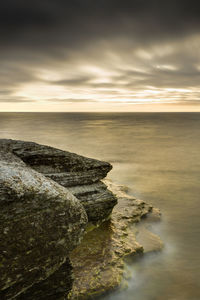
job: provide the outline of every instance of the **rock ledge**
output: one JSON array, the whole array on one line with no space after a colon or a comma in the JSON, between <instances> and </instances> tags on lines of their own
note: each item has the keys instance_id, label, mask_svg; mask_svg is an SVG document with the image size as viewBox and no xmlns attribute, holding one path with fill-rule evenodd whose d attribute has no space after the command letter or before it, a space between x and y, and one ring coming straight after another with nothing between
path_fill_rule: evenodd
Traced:
<instances>
[{"instance_id":1,"label":"rock ledge","mask_svg":"<svg viewBox=\"0 0 200 300\"><path fill-rule=\"evenodd\" d=\"M127 189L123 186L113 184L111 181L107 180L105 182L109 189L118 197L118 203L114 208L110 219L86 234L78 247L71 252L70 259L73 267L74 279L73 286L68 298L72 300L92 299L98 296L114 290L122 285L125 269L125 259L147 251L142 245L137 242L137 223L143 218L147 216L154 215L155 221L160 219L160 211L154 208L143 201L135 198L127 194ZM153 248L148 250L149 251L161 250L163 245L159 237L153 235L155 240Z\"/></svg>"}]
</instances>

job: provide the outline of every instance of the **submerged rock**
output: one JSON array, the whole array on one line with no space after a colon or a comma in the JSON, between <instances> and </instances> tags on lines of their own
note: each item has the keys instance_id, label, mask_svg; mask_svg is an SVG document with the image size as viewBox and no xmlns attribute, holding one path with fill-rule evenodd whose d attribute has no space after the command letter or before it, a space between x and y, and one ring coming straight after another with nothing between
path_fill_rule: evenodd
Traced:
<instances>
[{"instance_id":1,"label":"submerged rock","mask_svg":"<svg viewBox=\"0 0 200 300\"><path fill-rule=\"evenodd\" d=\"M106 183L110 189L117 195L118 203L114 208L110 220L105 222L96 228L86 234L78 247L71 252L70 259L73 267L74 279L72 290L69 295L69 299L92 299L107 292L109 292L119 287L122 283L125 268L125 258L131 257L139 253L144 253L143 245L139 244L137 240L137 228L135 224L139 222L144 217L153 213L154 213L154 209L143 201L128 195L122 186L115 185L111 182L107 180Z\"/></svg>"},{"instance_id":2,"label":"submerged rock","mask_svg":"<svg viewBox=\"0 0 200 300\"><path fill-rule=\"evenodd\" d=\"M10 151L22 160L29 166L38 172L51 179L63 186L68 188L82 203L88 215L88 220L94 223L97 223L108 218L113 208L117 202L116 198L100 180L106 177L107 174L112 168L111 164L101 161L85 157L69 152L31 142L17 141L16 140L0 139L0 148L6 151Z\"/></svg>"}]
</instances>

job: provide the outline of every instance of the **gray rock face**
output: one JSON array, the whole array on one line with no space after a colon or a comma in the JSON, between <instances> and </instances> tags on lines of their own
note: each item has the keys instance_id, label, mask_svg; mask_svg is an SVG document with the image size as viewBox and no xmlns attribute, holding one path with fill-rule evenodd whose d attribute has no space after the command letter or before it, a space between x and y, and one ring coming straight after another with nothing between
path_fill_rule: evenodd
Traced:
<instances>
[{"instance_id":1,"label":"gray rock face","mask_svg":"<svg viewBox=\"0 0 200 300\"><path fill-rule=\"evenodd\" d=\"M115 197L100 180L106 176L107 172L111 169L111 164L87 158L68 152L29 142L6 140L0 140L0 259L1 264L0 273L0 299L64 299L63 295L68 293L72 284L71 267L68 257L71 250L77 246L86 226L88 219L95 222L107 218L117 201Z\"/></svg>"},{"instance_id":2,"label":"gray rock face","mask_svg":"<svg viewBox=\"0 0 200 300\"><path fill-rule=\"evenodd\" d=\"M107 174L113 167L108 163L89 158L84 157L70 152L64 151L47 146L41 145L31 142L18 141L3 139L0 142L0 148L10 151L26 163L30 167L55 181L61 185L68 188L82 203L88 215L88 220L95 223L104 220L108 218L113 208L117 202L116 198L100 180L106 177Z\"/></svg>"},{"instance_id":3,"label":"gray rock face","mask_svg":"<svg viewBox=\"0 0 200 300\"><path fill-rule=\"evenodd\" d=\"M73 280L73 272L71 264L69 260L69 258L67 258L64 264L56 271L45 280L39 282L35 284L31 287L24 293L20 294L17 298L17 300L56 300L67 299L67 295L68 295L72 288Z\"/></svg>"},{"instance_id":4,"label":"gray rock face","mask_svg":"<svg viewBox=\"0 0 200 300\"><path fill-rule=\"evenodd\" d=\"M100 220L101 221L107 219L110 215L114 206L116 205L117 201L116 197L112 192L108 190L106 185L102 182L98 182L93 184L80 186L70 187L68 189L72 194L78 198L84 207L87 213L89 221L93 222L94 223Z\"/></svg>"},{"instance_id":5,"label":"gray rock face","mask_svg":"<svg viewBox=\"0 0 200 300\"><path fill-rule=\"evenodd\" d=\"M51 147L50 146L40 145L36 143L12 140L0 139L0 148L4 149L11 152L20 158L29 166L39 172L51 178L66 187L80 185L89 184L97 182L105 177L112 167L109 163L100 161L93 159L84 157L76 154Z\"/></svg>"},{"instance_id":6,"label":"gray rock face","mask_svg":"<svg viewBox=\"0 0 200 300\"><path fill-rule=\"evenodd\" d=\"M12 299L34 284L47 278L62 266L71 250L77 245L87 222L87 217L84 209L78 200L66 189L50 179L26 166L19 158L15 157L12 153L0 152L0 236L1 240L0 247L0 259L1 263L0 274L1 282L0 280L1 299Z\"/></svg>"}]
</instances>

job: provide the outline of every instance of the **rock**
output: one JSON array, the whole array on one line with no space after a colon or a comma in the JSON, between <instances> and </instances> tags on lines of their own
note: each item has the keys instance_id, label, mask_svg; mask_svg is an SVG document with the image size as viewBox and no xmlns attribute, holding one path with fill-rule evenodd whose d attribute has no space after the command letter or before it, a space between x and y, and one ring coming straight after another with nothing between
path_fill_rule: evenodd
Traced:
<instances>
[{"instance_id":1,"label":"rock","mask_svg":"<svg viewBox=\"0 0 200 300\"><path fill-rule=\"evenodd\" d=\"M63 285L59 282L59 286L64 287L66 293L71 281L71 268L67 259L71 250L78 244L82 235L87 222L87 216L85 211L79 200L72 195L68 190L57 183L34 170L26 165L21 159L3 147L0 153L0 239L0 259L1 263L0 274L0 299L13 299L25 292L29 288L36 286L44 285L51 281L51 277L66 263L66 268L69 272L66 278L62 278ZM43 293L44 299L50 299ZM45 284L45 279L49 280ZM56 279L59 281L59 275ZM33 296L32 299L38 299ZM30 299L25 297L22 299Z\"/></svg>"},{"instance_id":2,"label":"rock","mask_svg":"<svg viewBox=\"0 0 200 300\"><path fill-rule=\"evenodd\" d=\"M98 296L111 291L117 288L122 284L125 272L125 259L129 258L137 254L143 253L144 249L142 244L138 243L137 238L137 223L146 216L152 215L152 206L127 194L123 186L116 185L106 179L105 183L113 193L117 195L118 203L114 208L110 219L86 234L78 247L73 250L70 255L70 259L73 267L74 277L75 279L73 283L72 289L68 297L72 300L92 299Z\"/></svg>"},{"instance_id":3,"label":"rock","mask_svg":"<svg viewBox=\"0 0 200 300\"><path fill-rule=\"evenodd\" d=\"M155 234L151 231L152 225L153 223L161 221L160 220L161 214L159 209L155 208L152 208L151 214L142 222L139 223L137 227L137 241L143 245L144 250L144 254L161 251L163 249L164 245L162 241L158 236L159 235Z\"/></svg>"},{"instance_id":4,"label":"rock","mask_svg":"<svg viewBox=\"0 0 200 300\"><path fill-rule=\"evenodd\" d=\"M69 260L69 258L67 258L65 262L61 267L45 280L39 282L35 284L24 293L18 296L16 300L37 300L35 299L42 300L61 300L66 299L71 290L73 282L73 272L71 264Z\"/></svg>"},{"instance_id":5,"label":"rock","mask_svg":"<svg viewBox=\"0 0 200 300\"><path fill-rule=\"evenodd\" d=\"M66 187L79 185L90 184L98 181L104 178L107 174L112 168L111 164L94 159L88 158L69 152L54 148L49 146L41 145L37 144L37 143L5 139L0 139L0 148L11 152L23 160L26 164L40 173L42 173L62 185Z\"/></svg>"},{"instance_id":6,"label":"rock","mask_svg":"<svg viewBox=\"0 0 200 300\"><path fill-rule=\"evenodd\" d=\"M90 299L121 286L124 271L124 259L143 252L143 247L136 239L137 232L136 223L146 216L153 213L155 219L160 213L143 201L128 195L124 187L115 185L108 181L101 181L113 167L108 163L88 158L72 153L30 142L5 140L0 140L0 245L0 299L5 300L15 299L19 300L54 299L58 300L71 299ZM100 225L95 227L88 227L88 221ZM88 231L79 245L87 224ZM155 245L155 236L151 237ZM151 251L150 247L147 251Z\"/></svg>"},{"instance_id":7,"label":"rock","mask_svg":"<svg viewBox=\"0 0 200 300\"><path fill-rule=\"evenodd\" d=\"M104 184L99 180L103 179L112 168L112 166L108 163L89 158L84 157L76 154L31 142L18 141L5 139L1 139L0 142L0 148L4 149L4 151L10 151L22 160L29 166L38 172L41 173L47 177L52 179L61 185L68 188L82 203L88 215L88 220L94 223L101 222L109 217L113 207L117 204L117 199L112 192L110 192Z\"/></svg>"},{"instance_id":8,"label":"rock","mask_svg":"<svg viewBox=\"0 0 200 300\"><path fill-rule=\"evenodd\" d=\"M68 188L69 191L78 198L84 207L87 213L89 221L93 223L97 223L97 221L101 221L108 219L113 209L117 202L117 199L112 192L108 190L107 186L102 182L98 182L88 185L87 185L72 187Z\"/></svg>"}]
</instances>

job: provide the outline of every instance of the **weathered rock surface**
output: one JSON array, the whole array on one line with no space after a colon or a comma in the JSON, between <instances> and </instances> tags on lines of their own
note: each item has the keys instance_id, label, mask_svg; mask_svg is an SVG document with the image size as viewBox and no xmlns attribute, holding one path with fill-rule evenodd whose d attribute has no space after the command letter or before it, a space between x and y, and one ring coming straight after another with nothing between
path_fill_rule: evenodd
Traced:
<instances>
[{"instance_id":1,"label":"weathered rock surface","mask_svg":"<svg viewBox=\"0 0 200 300\"><path fill-rule=\"evenodd\" d=\"M25 293L21 294L17 297L17 300L62 300L67 298L67 296L71 290L73 282L73 272L71 264L69 260L69 258L67 258L64 264L56 271L45 280L39 282L35 284L27 290L26 291Z\"/></svg>"},{"instance_id":2,"label":"weathered rock surface","mask_svg":"<svg viewBox=\"0 0 200 300\"><path fill-rule=\"evenodd\" d=\"M112 168L112 166L108 163L85 157L69 152L38 144L37 143L2 139L0 142L0 148L13 153L22 160L29 166L38 172L43 174L47 177L52 179L61 185L68 188L82 203L88 215L88 220L94 223L104 220L108 218L114 206L117 202L116 198L100 180L103 179Z\"/></svg>"},{"instance_id":3,"label":"weathered rock surface","mask_svg":"<svg viewBox=\"0 0 200 300\"><path fill-rule=\"evenodd\" d=\"M136 224L144 217L148 215L154 214L154 209L143 201L130 196L125 192L124 187L115 185L111 182L107 180L106 183L109 187L118 197L118 203L114 208L110 220L105 222L96 228L86 234L78 247L71 252L70 259L73 267L74 279L72 290L68 297L72 300L83 299L94 299L98 296L111 291L117 288L121 285L125 269L125 258L132 257L139 253L143 253L144 249L142 245L137 242L137 229ZM159 238L157 236L157 241L156 248L150 250L157 250L162 248L162 244ZM159 211L157 211L157 219L159 216Z\"/></svg>"},{"instance_id":4,"label":"weathered rock surface","mask_svg":"<svg viewBox=\"0 0 200 300\"><path fill-rule=\"evenodd\" d=\"M52 180L47 178L43 175L28 167L19 158L8 152L2 151L0 154L0 236L1 241L0 246L0 260L1 264L0 273L0 299L12 299L36 283L47 278L61 267L66 260L70 252L78 243L87 223L87 216L84 209L79 200L74 197L69 191Z\"/></svg>"},{"instance_id":5,"label":"weathered rock surface","mask_svg":"<svg viewBox=\"0 0 200 300\"><path fill-rule=\"evenodd\" d=\"M113 209L117 202L117 198L114 195L103 182L98 182L90 185L77 186L68 188L69 191L78 198L84 207L87 213L89 221L95 223L100 220L101 222L109 217Z\"/></svg>"},{"instance_id":6,"label":"weathered rock surface","mask_svg":"<svg viewBox=\"0 0 200 300\"><path fill-rule=\"evenodd\" d=\"M143 217L154 213L154 209L143 201L127 195L121 186L116 186L109 181L103 182L101 181L113 167L108 163L83 157L76 154L30 142L5 140L0 140L0 260L0 299L5 300L16 299L20 300L53 299L57 300L72 299L90 299L120 286L124 272L124 259L143 252L143 246L136 240L137 232L135 225ZM84 237L81 243L77 248L89 219L93 224L102 224L89 231ZM162 246L160 241L154 234L150 238L154 243L153 248L149 247L146 251L151 251ZM144 244L148 235L147 231L143 230L139 237ZM108 218L113 210L110 220Z\"/></svg>"},{"instance_id":7,"label":"weathered rock surface","mask_svg":"<svg viewBox=\"0 0 200 300\"><path fill-rule=\"evenodd\" d=\"M71 288L72 282L72 267L68 258L69 254L78 244L88 221L96 223L107 219L117 201L116 197L108 190L106 185L100 181L112 167L109 163L83 157L76 154L30 142L0 139L0 237L1 241L0 248L0 260L1 264L0 273L0 299L64 299Z\"/></svg>"}]
</instances>

